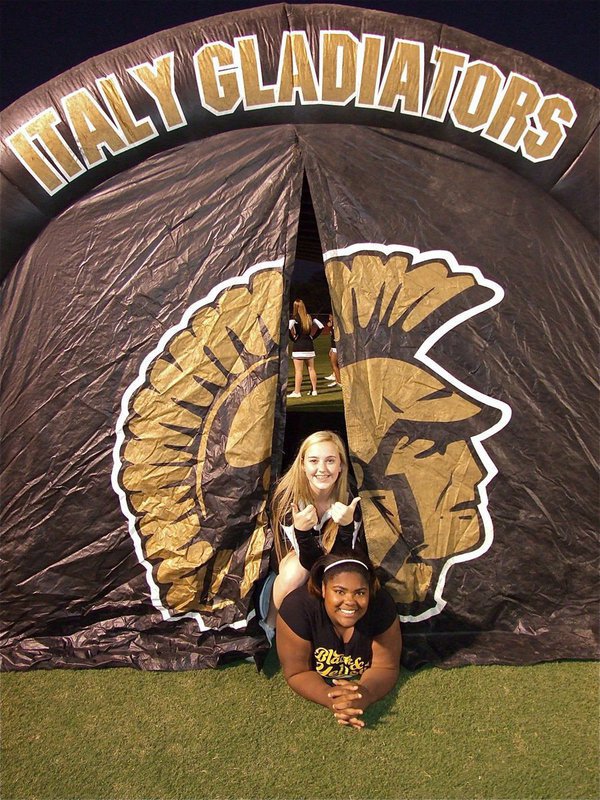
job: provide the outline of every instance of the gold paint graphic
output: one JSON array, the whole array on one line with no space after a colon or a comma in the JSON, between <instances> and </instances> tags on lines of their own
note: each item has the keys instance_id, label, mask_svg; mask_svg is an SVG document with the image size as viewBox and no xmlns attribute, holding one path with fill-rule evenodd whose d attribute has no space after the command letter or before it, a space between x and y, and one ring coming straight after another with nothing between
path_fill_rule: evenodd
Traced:
<instances>
[{"instance_id":1,"label":"gold paint graphic","mask_svg":"<svg viewBox=\"0 0 600 800\"><path fill-rule=\"evenodd\" d=\"M279 349L283 288L282 274L274 269L266 269L253 275L248 286L227 287L211 304L200 307L190 318L187 326L174 334L146 371L146 382L131 396L122 449L119 481L133 516L146 562L152 566L152 578L159 590L161 605L172 614L199 612L207 615L229 609L226 625L235 617L238 602L247 596L259 575L261 561L268 545L265 505L270 476L270 462L279 368Z\"/></svg>"},{"instance_id":2,"label":"gold paint graphic","mask_svg":"<svg viewBox=\"0 0 600 800\"><path fill-rule=\"evenodd\" d=\"M489 427L490 410L431 372L414 356L429 332L456 314L456 302L464 306L466 293L478 286L473 274L452 272L442 258L413 265L411 256L399 252L388 257L370 252L328 260L326 270L336 316L345 412L351 455L360 491L369 551L395 601L414 610L419 603L431 602L436 579L449 556L478 548L484 534L478 508L478 486L485 474L470 437Z\"/></svg>"}]
</instances>

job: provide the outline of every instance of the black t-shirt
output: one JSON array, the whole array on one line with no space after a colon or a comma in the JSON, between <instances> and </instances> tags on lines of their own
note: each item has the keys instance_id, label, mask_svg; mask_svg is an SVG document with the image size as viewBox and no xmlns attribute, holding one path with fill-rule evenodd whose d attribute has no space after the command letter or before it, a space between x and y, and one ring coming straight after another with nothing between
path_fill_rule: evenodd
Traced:
<instances>
[{"instance_id":1,"label":"black t-shirt","mask_svg":"<svg viewBox=\"0 0 600 800\"><path fill-rule=\"evenodd\" d=\"M387 630L398 615L393 599L384 589L380 589L369 602L367 612L356 624L350 641L346 643L338 636L321 599L309 594L307 586L303 585L289 594L282 603L279 613L286 624L301 638L311 642L313 647L312 661L314 670L325 679L354 677L362 674L372 663L372 639Z\"/></svg>"}]
</instances>

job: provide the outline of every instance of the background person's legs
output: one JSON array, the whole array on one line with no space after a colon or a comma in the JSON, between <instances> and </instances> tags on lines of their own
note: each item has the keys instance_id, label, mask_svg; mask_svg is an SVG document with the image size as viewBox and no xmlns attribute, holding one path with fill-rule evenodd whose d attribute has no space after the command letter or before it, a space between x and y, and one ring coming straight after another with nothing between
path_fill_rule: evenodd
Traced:
<instances>
[{"instance_id":1,"label":"background person's legs","mask_svg":"<svg viewBox=\"0 0 600 800\"><path fill-rule=\"evenodd\" d=\"M302 359L293 358L294 370L294 393L300 396L301 392L303 374L303 370L304 360Z\"/></svg>"},{"instance_id":2,"label":"background person's legs","mask_svg":"<svg viewBox=\"0 0 600 800\"><path fill-rule=\"evenodd\" d=\"M307 360L308 372L312 388L313 395L317 393L317 376L316 371L314 365L315 361L314 357Z\"/></svg>"},{"instance_id":3,"label":"background person's legs","mask_svg":"<svg viewBox=\"0 0 600 800\"><path fill-rule=\"evenodd\" d=\"M333 372L331 380L337 385L341 385L341 380L339 366L336 349L331 348L329 351L329 357Z\"/></svg>"}]
</instances>

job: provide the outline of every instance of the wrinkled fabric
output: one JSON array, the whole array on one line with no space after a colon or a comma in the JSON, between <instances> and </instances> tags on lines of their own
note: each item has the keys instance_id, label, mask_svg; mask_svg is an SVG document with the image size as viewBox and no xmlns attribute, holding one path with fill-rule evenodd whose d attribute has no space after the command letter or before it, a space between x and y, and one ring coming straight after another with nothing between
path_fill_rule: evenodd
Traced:
<instances>
[{"instance_id":1,"label":"wrinkled fabric","mask_svg":"<svg viewBox=\"0 0 600 800\"><path fill-rule=\"evenodd\" d=\"M286 272L291 264L303 168L307 174L316 213L336 320L350 452L361 495L370 551L403 619L405 664L528 663L545 659L594 657L597 589L593 450L595 415L592 358L595 242L580 224L545 194L480 157L409 135L361 127L304 126L228 134L165 154L111 181L53 221L3 287L3 380L4 427L3 664L11 669L132 665L146 670L212 667L232 657L264 656L266 644L253 616L255 588L264 576L272 542L260 523L271 480L278 470L284 426ZM124 441L115 444L120 419Z\"/></svg>"},{"instance_id":2,"label":"wrinkled fabric","mask_svg":"<svg viewBox=\"0 0 600 800\"><path fill-rule=\"evenodd\" d=\"M287 373L287 313L295 257L320 250L297 241L299 216L312 197L336 326L349 445L371 555L403 621L404 664L530 663L553 658L588 658L598 656L597 405L597 90L520 53L426 20L330 5L279 4L186 24L92 59L32 92L3 113L0 159L2 265L1 308L2 505L0 644L4 669L127 666L153 670L213 667L235 658L263 659L268 645L255 617L256 596L273 552L267 513L268 495L281 470ZM512 76L519 145L475 122L498 104L478 103L490 87L497 97ZM200 84L198 53L216 44L221 62L211 89L211 57ZM462 65L445 72L446 94L435 92L440 53ZM330 32L326 70L309 70L307 45L316 66ZM539 97L530 115L519 114L519 101ZM299 50L279 59L292 30ZM534 158L555 135L558 149Z\"/></svg>"},{"instance_id":3,"label":"wrinkled fabric","mask_svg":"<svg viewBox=\"0 0 600 800\"><path fill-rule=\"evenodd\" d=\"M348 437L359 486L369 549L404 618L405 662L510 663L597 655L598 570L595 443L598 429L594 350L597 288L597 242L568 212L519 177L448 144L428 142L416 136L360 127L326 128L314 126L299 132L323 247L336 322Z\"/></svg>"},{"instance_id":4,"label":"wrinkled fabric","mask_svg":"<svg viewBox=\"0 0 600 800\"><path fill-rule=\"evenodd\" d=\"M287 376L283 312L285 274L291 267L291 242L297 226L301 173L295 134L292 129L265 129L252 133L234 133L172 151L114 178L51 223L4 286L3 299L3 572L3 642L8 666L129 664L151 669L214 666L231 652L251 655L265 649L264 636L243 632L253 613L253 586L264 576L272 543L264 512L270 478L280 462L283 415L280 386Z\"/></svg>"},{"instance_id":5,"label":"wrinkled fabric","mask_svg":"<svg viewBox=\"0 0 600 800\"><path fill-rule=\"evenodd\" d=\"M430 20L338 5L281 3L198 20L145 38L88 60L27 94L3 112L0 145L0 220L1 274L7 274L49 220L109 178L162 151L231 130L278 124L361 124L420 134L430 140L451 142L510 169L550 193L598 236L598 132L600 113L597 89L525 54ZM516 125L514 137L504 141L503 123L488 132L488 114L503 104L504 88L516 106L505 118L507 129ZM33 175L37 171L51 184L47 191ZM45 144L32 150L27 143L41 136ZM9 137L16 134L21 145L9 146ZM51 150L61 163L44 160ZM296 33L294 49L288 48L290 33ZM531 126L525 143L521 126ZM203 69L207 75L199 84L198 75ZM80 121L73 131L73 116Z\"/></svg>"}]
</instances>

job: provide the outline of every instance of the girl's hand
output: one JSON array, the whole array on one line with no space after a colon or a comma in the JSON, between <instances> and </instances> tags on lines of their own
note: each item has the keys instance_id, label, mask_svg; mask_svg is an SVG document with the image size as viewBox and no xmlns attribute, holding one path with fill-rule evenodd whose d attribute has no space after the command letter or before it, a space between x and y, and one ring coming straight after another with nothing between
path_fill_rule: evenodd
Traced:
<instances>
[{"instance_id":1,"label":"girl's hand","mask_svg":"<svg viewBox=\"0 0 600 800\"><path fill-rule=\"evenodd\" d=\"M354 682L343 680L337 680L333 682L335 687L327 694L332 701L331 709L339 725L349 726L359 729L365 726L364 721L360 718L363 713L363 697L358 684Z\"/></svg>"},{"instance_id":2,"label":"girl's hand","mask_svg":"<svg viewBox=\"0 0 600 800\"><path fill-rule=\"evenodd\" d=\"M315 506L311 504L308 505L300 512L296 503L291 504L294 529L295 528L300 531L307 531L312 529L318 522L318 517Z\"/></svg>"},{"instance_id":3,"label":"girl's hand","mask_svg":"<svg viewBox=\"0 0 600 800\"><path fill-rule=\"evenodd\" d=\"M334 522L341 526L349 525L353 521L355 509L357 505L360 501L360 497L357 497L352 500L350 504L346 505L338 501L331 506L330 511L331 516Z\"/></svg>"}]
</instances>

